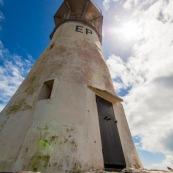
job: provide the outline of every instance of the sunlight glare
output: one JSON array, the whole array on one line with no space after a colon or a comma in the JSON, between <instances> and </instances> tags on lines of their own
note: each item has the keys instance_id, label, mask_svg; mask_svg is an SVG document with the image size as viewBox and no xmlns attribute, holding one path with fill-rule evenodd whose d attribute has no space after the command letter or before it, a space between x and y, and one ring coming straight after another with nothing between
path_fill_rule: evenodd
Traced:
<instances>
[{"instance_id":1,"label":"sunlight glare","mask_svg":"<svg viewBox=\"0 0 173 173\"><path fill-rule=\"evenodd\" d=\"M139 39L141 31L140 27L138 26L136 22L130 21L129 22L122 24L121 31L122 36L127 40L128 40L130 41Z\"/></svg>"}]
</instances>

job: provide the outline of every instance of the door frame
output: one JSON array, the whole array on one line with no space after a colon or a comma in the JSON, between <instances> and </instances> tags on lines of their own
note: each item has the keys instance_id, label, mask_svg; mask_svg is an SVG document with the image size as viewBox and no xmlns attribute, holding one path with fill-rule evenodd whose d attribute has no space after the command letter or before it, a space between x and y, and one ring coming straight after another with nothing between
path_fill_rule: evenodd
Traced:
<instances>
[{"instance_id":1,"label":"door frame","mask_svg":"<svg viewBox=\"0 0 173 173\"><path fill-rule=\"evenodd\" d=\"M101 96L95 94L96 102L98 117L99 124L100 134L102 149L102 153L103 157L104 165L105 170L109 171L114 170L112 171L117 170L121 170L125 168L126 168L126 163L124 154L122 146L121 141L119 134L117 123L117 122L114 111L113 103L102 97L99 97ZM107 164L105 161L104 150L105 144L104 146L105 141L102 141L105 139L104 134L103 134L101 129L103 125L101 125L100 118L101 118L98 101L99 99L104 101L110 104L112 111L112 113L111 118L113 118L112 120L115 121L116 125L115 126L115 130L111 130L114 132L115 138L117 138L118 140L116 142L118 142L118 146L120 150L118 152L120 153L122 160L122 164ZM109 118L108 118L103 118L108 121L110 120ZM115 142L115 139L113 140L111 140L111 142L114 141L113 143L116 144ZM114 150L115 152L115 149Z\"/></svg>"}]
</instances>

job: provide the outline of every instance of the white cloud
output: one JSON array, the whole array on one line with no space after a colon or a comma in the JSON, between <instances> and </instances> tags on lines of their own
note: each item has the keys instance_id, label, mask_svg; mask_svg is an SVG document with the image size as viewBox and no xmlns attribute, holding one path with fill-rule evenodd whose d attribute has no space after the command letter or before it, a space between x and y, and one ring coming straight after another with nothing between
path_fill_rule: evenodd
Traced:
<instances>
[{"instance_id":1,"label":"white cloud","mask_svg":"<svg viewBox=\"0 0 173 173\"><path fill-rule=\"evenodd\" d=\"M129 10L131 10L135 8L136 9L137 8L141 10L147 10L149 8L155 3L161 0L144 0L146 1L142 0L126 0L123 5L124 9ZM163 2L167 1L168 0L163 0Z\"/></svg>"},{"instance_id":2,"label":"white cloud","mask_svg":"<svg viewBox=\"0 0 173 173\"><path fill-rule=\"evenodd\" d=\"M106 11L109 10L110 6L112 2L116 2L120 0L103 0L103 6Z\"/></svg>"},{"instance_id":3,"label":"white cloud","mask_svg":"<svg viewBox=\"0 0 173 173\"><path fill-rule=\"evenodd\" d=\"M9 100L11 97L15 92L18 87L24 79L24 78L28 72L33 63L33 61L32 57L28 56L26 57L28 58L24 58L17 55L13 55L6 49L4 47L1 41L0 42L0 61L2 65L0 67L0 107L0 111L2 110L5 105Z\"/></svg>"},{"instance_id":4,"label":"white cloud","mask_svg":"<svg viewBox=\"0 0 173 173\"><path fill-rule=\"evenodd\" d=\"M133 7L131 6L134 6L134 0L128 0L124 3L123 7L128 10L129 10Z\"/></svg>"},{"instance_id":5,"label":"white cloud","mask_svg":"<svg viewBox=\"0 0 173 173\"><path fill-rule=\"evenodd\" d=\"M173 17L172 13L173 5L173 1L168 2L170 1L163 1L162 9L161 10L158 17L162 22L173 22Z\"/></svg>"},{"instance_id":6,"label":"white cloud","mask_svg":"<svg viewBox=\"0 0 173 173\"><path fill-rule=\"evenodd\" d=\"M167 1L166 0L150 1L141 2L140 0L128 0L129 6L129 10L135 5L139 7L134 10L132 14L142 29L140 39L133 45L133 55L127 59L127 61L122 60L119 56L113 55L109 56L107 62L111 72L111 74L119 91L123 89L131 88L128 94L123 98L127 117L129 122L130 128L133 129L132 133L136 136L141 136L142 149L152 152L161 152L167 157L162 163L156 164L152 164L150 168L164 169L168 166L173 165L173 124L172 126L173 118L173 65L173 21L172 23L173 15L173 2ZM144 7L143 11L139 10Z\"/></svg>"},{"instance_id":7,"label":"white cloud","mask_svg":"<svg viewBox=\"0 0 173 173\"><path fill-rule=\"evenodd\" d=\"M111 0L104 0L103 3L104 9L107 11L110 7Z\"/></svg>"}]
</instances>

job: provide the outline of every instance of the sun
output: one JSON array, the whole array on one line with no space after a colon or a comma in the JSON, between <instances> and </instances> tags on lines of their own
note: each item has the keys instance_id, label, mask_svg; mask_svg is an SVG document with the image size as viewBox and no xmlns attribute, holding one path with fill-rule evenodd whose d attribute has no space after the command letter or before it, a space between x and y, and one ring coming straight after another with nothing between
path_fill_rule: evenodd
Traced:
<instances>
[{"instance_id":1,"label":"sun","mask_svg":"<svg viewBox=\"0 0 173 173\"><path fill-rule=\"evenodd\" d=\"M120 31L123 37L127 40L131 41L139 39L141 33L141 29L137 23L133 21L128 21L130 22L123 23L120 29Z\"/></svg>"}]
</instances>

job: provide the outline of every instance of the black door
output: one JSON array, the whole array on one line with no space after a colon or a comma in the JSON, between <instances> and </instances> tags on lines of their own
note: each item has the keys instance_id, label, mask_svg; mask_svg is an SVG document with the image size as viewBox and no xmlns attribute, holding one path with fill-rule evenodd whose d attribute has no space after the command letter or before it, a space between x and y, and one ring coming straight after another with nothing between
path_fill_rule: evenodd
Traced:
<instances>
[{"instance_id":1,"label":"black door","mask_svg":"<svg viewBox=\"0 0 173 173\"><path fill-rule=\"evenodd\" d=\"M119 135L117 126L117 122L115 119L112 103L109 102L98 96L96 96L97 106L99 118L100 130L101 134L102 146L104 160L105 168L120 169L122 169L126 167L126 165L122 148Z\"/></svg>"}]
</instances>

